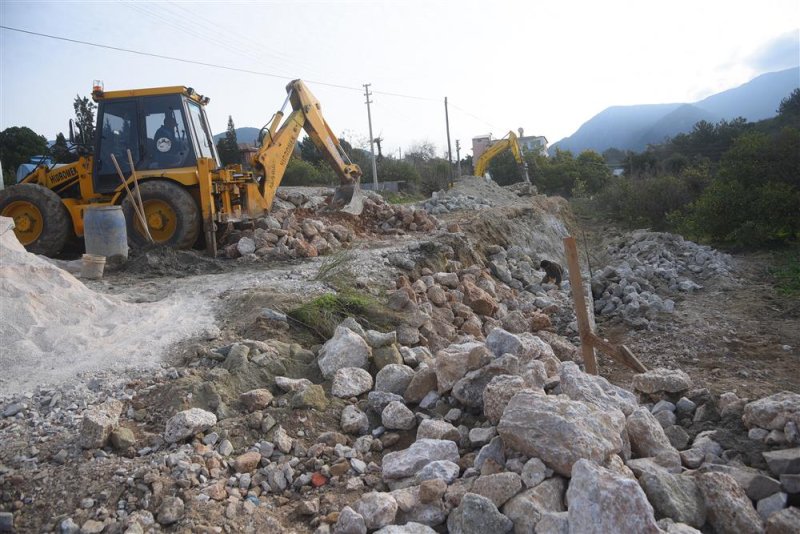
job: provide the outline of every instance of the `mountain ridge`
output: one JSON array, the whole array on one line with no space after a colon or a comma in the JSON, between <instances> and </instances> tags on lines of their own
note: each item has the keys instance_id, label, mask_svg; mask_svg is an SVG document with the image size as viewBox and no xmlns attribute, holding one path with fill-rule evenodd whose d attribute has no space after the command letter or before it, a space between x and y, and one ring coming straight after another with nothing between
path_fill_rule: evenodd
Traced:
<instances>
[{"instance_id":1,"label":"mountain ridge","mask_svg":"<svg viewBox=\"0 0 800 534\"><path fill-rule=\"evenodd\" d=\"M629 106L610 106L582 124L573 134L558 141L549 148L551 155L556 149L569 150L576 153L589 149L601 152L609 148L624 150L642 151L650 144L657 144L680 133L689 132L696 123L702 120L716 122L743 117L749 121L757 121L775 116L781 100L789 95L791 91L800 86L800 66L789 69L762 74L737 87L720 92L693 103L649 104Z\"/></svg>"}]
</instances>

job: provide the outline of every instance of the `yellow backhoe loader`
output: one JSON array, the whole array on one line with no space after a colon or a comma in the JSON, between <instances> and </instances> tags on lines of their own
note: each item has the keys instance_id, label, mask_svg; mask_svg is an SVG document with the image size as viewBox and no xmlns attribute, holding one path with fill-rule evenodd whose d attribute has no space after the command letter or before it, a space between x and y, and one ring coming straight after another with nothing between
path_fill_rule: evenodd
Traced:
<instances>
[{"instance_id":1,"label":"yellow backhoe loader","mask_svg":"<svg viewBox=\"0 0 800 534\"><path fill-rule=\"evenodd\" d=\"M512 130L507 135L491 144L487 150L480 155L475 164L475 176L483 177L486 173L490 161L496 156L507 149L511 149L513 156L520 167L526 183L530 183L527 164L523 157L521 149L518 141L518 137Z\"/></svg>"},{"instance_id":2,"label":"yellow backhoe loader","mask_svg":"<svg viewBox=\"0 0 800 534\"><path fill-rule=\"evenodd\" d=\"M341 183L334 196L334 204L346 212L359 216L363 207L363 197L360 191L361 168L352 163L321 113L321 105L301 80L294 80L287 85L287 96L283 106L262 130L260 146L251 161L254 171L244 171L241 165L221 166L204 108L210 100L189 87L179 86L107 92L97 83L91 96L98 105L94 147L81 146L79 161L58 167L40 165L19 183L0 192L0 215L14 218L16 236L29 251L52 256L60 252L71 235L82 236L84 211L91 207L121 205L126 219L129 241L134 245L145 245L147 233L135 215L135 205L116 169L114 159L119 163L129 187L133 189L133 178L127 154L131 153L147 226L155 243L178 248L189 248L198 243L202 234L209 254L216 255L216 233L218 226L257 218L268 213L300 133L304 129L338 175ZM70 139L80 148L82 132L75 133L70 123ZM289 103L293 111L284 119L284 111Z\"/></svg>"}]
</instances>

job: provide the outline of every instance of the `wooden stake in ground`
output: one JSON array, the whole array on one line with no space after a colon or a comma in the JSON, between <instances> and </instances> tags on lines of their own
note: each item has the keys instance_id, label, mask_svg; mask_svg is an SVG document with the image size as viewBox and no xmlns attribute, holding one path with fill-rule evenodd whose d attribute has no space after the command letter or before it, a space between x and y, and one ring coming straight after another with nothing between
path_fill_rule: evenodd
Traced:
<instances>
[{"instance_id":1,"label":"wooden stake in ground","mask_svg":"<svg viewBox=\"0 0 800 534\"><path fill-rule=\"evenodd\" d=\"M597 364L593 344L591 338L592 333L587 310L576 245L574 238L570 236L563 239L569 272L570 286L573 298L581 343L581 351L585 366L586 372L594 375L598 375Z\"/></svg>"},{"instance_id":2,"label":"wooden stake in ground","mask_svg":"<svg viewBox=\"0 0 800 534\"><path fill-rule=\"evenodd\" d=\"M155 242L150 235L145 215L143 211L140 211L140 207L136 202L136 200L128 186L127 182L117 161L114 154L111 154L112 161L118 173L120 179L127 193L131 198L133 202L134 210L142 225L145 230L147 236L151 243Z\"/></svg>"},{"instance_id":3,"label":"wooden stake in ground","mask_svg":"<svg viewBox=\"0 0 800 534\"><path fill-rule=\"evenodd\" d=\"M648 371L646 367L641 363L625 345L615 346L596 335L592 330L588 315L576 244L574 238L568 237L563 239L569 272L570 287L572 292L581 343L581 351L587 373L598 375L597 362L595 355L595 347L613 359L640 373Z\"/></svg>"},{"instance_id":4,"label":"wooden stake in ground","mask_svg":"<svg viewBox=\"0 0 800 534\"><path fill-rule=\"evenodd\" d=\"M140 192L139 185L131 150L127 149L127 155L134 183L134 190L136 194L136 198L132 198L135 204L138 200L139 209L146 221L146 214ZM154 243L154 239L153 239L147 224L146 223L142 226L150 243Z\"/></svg>"}]
</instances>

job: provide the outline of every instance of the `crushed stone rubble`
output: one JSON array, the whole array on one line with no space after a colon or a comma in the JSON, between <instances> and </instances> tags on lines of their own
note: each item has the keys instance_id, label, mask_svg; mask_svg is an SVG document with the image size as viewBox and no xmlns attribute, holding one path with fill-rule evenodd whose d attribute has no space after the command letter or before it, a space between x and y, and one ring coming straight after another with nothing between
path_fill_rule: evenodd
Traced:
<instances>
[{"instance_id":1,"label":"crushed stone rubble","mask_svg":"<svg viewBox=\"0 0 800 534\"><path fill-rule=\"evenodd\" d=\"M614 240L607 248L612 261L607 267L593 273L592 286L595 314L602 318L619 320L630 326L645 328L656 322L659 313L673 313L675 309L675 297L681 294L702 289L701 281L713 277L734 281L732 260L729 255L717 251L708 246L700 245L673 234L639 230L627 234Z\"/></svg>"},{"instance_id":2,"label":"crushed stone rubble","mask_svg":"<svg viewBox=\"0 0 800 534\"><path fill-rule=\"evenodd\" d=\"M421 203L421 207L429 213L436 215L448 213L459 210L478 210L491 208L494 204L491 202L476 196L459 192L455 192L448 194L444 192L433 192L431 198Z\"/></svg>"},{"instance_id":3,"label":"crushed stone rubble","mask_svg":"<svg viewBox=\"0 0 800 534\"><path fill-rule=\"evenodd\" d=\"M492 248L485 266L448 259L440 272L423 267L400 274L387 296L389 308L411 319L389 332L376 331L348 318L337 327L332 337L312 350L274 340L240 340L214 348L199 346L187 367L153 370L129 376L100 372L80 384L38 388L29 394L7 397L0 406L0 477L2 522L24 531L38 506L46 506L38 486L26 486L25 481L44 480L69 465L83 477L81 486L63 485L57 513L33 522L39 530L59 532L157 532L177 528L190 531L231 531L343 533L352 532L615 532L789 532L798 519L796 504L800 490L800 394L785 392L752 401L728 393L715 397L680 370L659 368L634 376L630 391L582 371L575 344L554 332L554 318L569 308L566 289L536 284L532 259L522 252Z\"/></svg>"},{"instance_id":4,"label":"crushed stone rubble","mask_svg":"<svg viewBox=\"0 0 800 534\"><path fill-rule=\"evenodd\" d=\"M222 240L224 255L229 258L240 258L244 261L266 260L270 261L323 256L351 246L356 235L347 218L329 209L330 196L309 195L296 191L287 192L279 190L271 214L255 220L252 229L233 230ZM396 206L388 203L378 194L366 192L363 212L358 218L358 229L363 232L370 232L380 235L400 235L410 232L429 232L439 227L438 221L424 210L406 206Z\"/></svg>"}]
</instances>

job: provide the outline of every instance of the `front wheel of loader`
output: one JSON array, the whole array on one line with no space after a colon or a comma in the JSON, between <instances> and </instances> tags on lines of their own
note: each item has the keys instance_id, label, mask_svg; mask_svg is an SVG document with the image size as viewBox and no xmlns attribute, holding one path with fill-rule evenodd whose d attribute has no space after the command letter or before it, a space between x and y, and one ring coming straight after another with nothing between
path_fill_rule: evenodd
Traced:
<instances>
[{"instance_id":1,"label":"front wheel of loader","mask_svg":"<svg viewBox=\"0 0 800 534\"><path fill-rule=\"evenodd\" d=\"M188 190L175 183L161 180L145 181L139 184L145 217L150 234L157 245L161 245L181 249L190 249L196 242L201 232L201 217L198 205ZM133 199L129 196L121 203L126 220L129 242L135 247L142 247L149 244L146 234L134 208ZM133 190L133 196L137 195Z\"/></svg>"},{"instance_id":2,"label":"front wheel of loader","mask_svg":"<svg viewBox=\"0 0 800 534\"><path fill-rule=\"evenodd\" d=\"M69 214L58 195L51 190L37 184L24 183L15 185L0 191L0 216L13 218L15 227L14 231L18 240L29 252L50 256L54 256L61 252L71 233L71 223Z\"/></svg>"}]
</instances>

